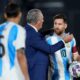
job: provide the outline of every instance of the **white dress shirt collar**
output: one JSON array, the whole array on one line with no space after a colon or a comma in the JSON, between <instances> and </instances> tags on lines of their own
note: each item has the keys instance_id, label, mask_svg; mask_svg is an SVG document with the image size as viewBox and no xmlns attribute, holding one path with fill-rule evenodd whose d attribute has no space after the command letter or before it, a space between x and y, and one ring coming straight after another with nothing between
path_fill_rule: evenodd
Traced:
<instances>
[{"instance_id":1,"label":"white dress shirt collar","mask_svg":"<svg viewBox=\"0 0 80 80\"><path fill-rule=\"evenodd\" d=\"M34 26L28 23L28 25L29 25L37 32L38 32L37 28Z\"/></svg>"}]
</instances>

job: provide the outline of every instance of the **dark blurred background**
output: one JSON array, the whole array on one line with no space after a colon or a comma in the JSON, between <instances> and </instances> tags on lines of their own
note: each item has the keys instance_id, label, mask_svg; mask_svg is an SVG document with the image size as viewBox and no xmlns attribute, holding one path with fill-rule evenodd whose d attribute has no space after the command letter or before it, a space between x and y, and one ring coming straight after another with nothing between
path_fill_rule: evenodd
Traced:
<instances>
[{"instance_id":1,"label":"dark blurred background","mask_svg":"<svg viewBox=\"0 0 80 80\"><path fill-rule=\"evenodd\" d=\"M52 24L53 23L52 20L54 15L58 13L64 13L67 17L68 21L68 25L67 32L73 33L75 37L77 42L77 46L80 47L80 0L0 0L0 22L1 24L4 20L3 15L4 8L3 10L4 6L6 6L7 3L12 2L18 3L21 7L23 14L20 24L24 26L26 25L26 15L27 11L33 8L37 8L41 9L44 15L45 19L45 21L43 27L41 31L52 28L53 27Z\"/></svg>"}]
</instances>

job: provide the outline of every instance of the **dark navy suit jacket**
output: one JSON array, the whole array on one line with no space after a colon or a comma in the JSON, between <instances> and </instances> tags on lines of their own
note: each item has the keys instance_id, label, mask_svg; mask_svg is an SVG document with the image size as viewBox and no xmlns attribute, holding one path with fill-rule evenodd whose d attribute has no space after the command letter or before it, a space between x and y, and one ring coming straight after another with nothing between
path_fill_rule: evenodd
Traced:
<instances>
[{"instance_id":1,"label":"dark navy suit jacket","mask_svg":"<svg viewBox=\"0 0 80 80\"><path fill-rule=\"evenodd\" d=\"M54 54L54 52L64 47L64 43L61 41L56 44L51 46L52 45L47 44L44 38L40 33L35 31L31 26L27 24L26 29L26 36L27 34L26 39L26 56L28 61L28 65L30 77L30 80L46 80L48 79L44 77L48 76L46 75L47 73L48 72L44 70L47 70L48 66L48 61L49 63L48 56L50 54ZM35 66L37 65L41 65L39 66ZM42 67L43 68L40 68L40 66ZM41 66L42 65L43 65L43 67Z\"/></svg>"}]
</instances>

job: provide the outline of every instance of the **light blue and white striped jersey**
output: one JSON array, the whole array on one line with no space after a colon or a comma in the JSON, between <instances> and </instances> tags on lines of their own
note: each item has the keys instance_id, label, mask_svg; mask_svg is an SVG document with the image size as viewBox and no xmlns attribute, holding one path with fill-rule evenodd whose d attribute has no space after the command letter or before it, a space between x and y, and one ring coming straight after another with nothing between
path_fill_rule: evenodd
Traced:
<instances>
[{"instance_id":1,"label":"light blue and white striped jersey","mask_svg":"<svg viewBox=\"0 0 80 80\"><path fill-rule=\"evenodd\" d=\"M24 80L24 77L20 69L20 68L17 58L17 50L21 48L25 48L25 30L19 25L12 22L6 22L0 25L0 80Z\"/></svg>"},{"instance_id":2,"label":"light blue and white striped jersey","mask_svg":"<svg viewBox=\"0 0 80 80\"><path fill-rule=\"evenodd\" d=\"M54 53L55 54L50 55L51 67L50 68L52 69L49 69L53 71L52 72L51 80L71 80L71 79L68 68L69 66L68 67L69 63L73 62L72 61L72 53L75 53L73 52L74 50L72 52L72 48L73 50L76 45L75 39L72 40L72 41L65 44L65 48L59 50ZM46 39L47 43L51 45L53 45L60 41L61 39L62 41L61 37L60 37L55 34L51 35L53 36L47 36Z\"/></svg>"}]
</instances>

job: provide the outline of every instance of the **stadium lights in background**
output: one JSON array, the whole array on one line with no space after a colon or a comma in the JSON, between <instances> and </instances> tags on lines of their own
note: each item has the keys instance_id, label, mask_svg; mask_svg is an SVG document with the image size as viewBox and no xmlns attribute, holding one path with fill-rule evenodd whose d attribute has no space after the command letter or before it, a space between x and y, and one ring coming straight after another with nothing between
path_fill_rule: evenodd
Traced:
<instances>
[{"instance_id":1,"label":"stadium lights in background","mask_svg":"<svg viewBox=\"0 0 80 80\"><path fill-rule=\"evenodd\" d=\"M63 8L64 7L64 3L62 2L47 2L43 3L35 3L35 7L40 8L38 7L47 8Z\"/></svg>"}]
</instances>

